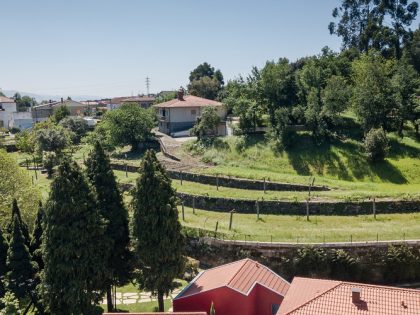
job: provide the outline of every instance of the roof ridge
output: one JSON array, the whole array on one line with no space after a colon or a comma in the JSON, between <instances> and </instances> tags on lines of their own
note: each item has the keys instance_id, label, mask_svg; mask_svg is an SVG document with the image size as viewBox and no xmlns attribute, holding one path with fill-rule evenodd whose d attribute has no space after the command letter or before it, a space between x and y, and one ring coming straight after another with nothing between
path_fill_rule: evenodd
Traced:
<instances>
[{"instance_id":1,"label":"roof ridge","mask_svg":"<svg viewBox=\"0 0 420 315\"><path fill-rule=\"evenodd\" d=\"M405 288L393 286L382 285L368 284L356 282L353 282L341 281L341 284L350 285L355 285L364 286L368 287L385 289L392 290L397 290L406 291L410 292L419 293L419 290L417 289Z\"/></svg>"},{"instance_id":2,"label":"roof ridge","mask_svg":"<svg viewBox=\"0 0 420 315\"><path fill-rule=\"evenodd\" d=\"M335 289L339 286L342 285L342 282L339 282L331 288L316 296L309 300L297 307L291 310L285 314L283 315L287 315L290 314L295 311L302 308L303 307L307 305L311 302L317 299Z\"/></svg>"}]
</instances>

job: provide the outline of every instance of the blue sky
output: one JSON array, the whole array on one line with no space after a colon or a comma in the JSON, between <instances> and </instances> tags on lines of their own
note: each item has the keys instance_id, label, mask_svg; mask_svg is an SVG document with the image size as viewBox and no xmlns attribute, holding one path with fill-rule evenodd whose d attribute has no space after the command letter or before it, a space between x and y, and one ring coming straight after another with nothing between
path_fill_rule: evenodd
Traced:
<instances>
[{"instance_id":1,"label":"blue sky","mask_svg":"<svg viewBox=\"0 0 420 315\"><path fill-rule=\"evenodd\" d=\"M5 90L10 89L37 93L70 95L81 94L105 96L128 95L146 92L145 79L148 75L151 80L151 92L178 88L187 84L190 71L204 61L221 70L226 79L249 73L252 66L261 66L268 60L284 57L294 60L300 57L318 53L325 44L337 51L340 47L340 39L329 34L327 27L332 18L331 11L338 4L338 0L177 0L25 0L0 0L1 15L0 20L0 87Z\"/></svg>"}]
</instances>

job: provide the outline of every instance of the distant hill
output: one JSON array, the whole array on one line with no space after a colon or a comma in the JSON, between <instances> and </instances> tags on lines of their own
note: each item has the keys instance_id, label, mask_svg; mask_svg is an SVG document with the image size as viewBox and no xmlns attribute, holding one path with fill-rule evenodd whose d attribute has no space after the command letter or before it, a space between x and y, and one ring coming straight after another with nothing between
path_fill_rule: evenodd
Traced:
<instances>
[{"instance_id":1,"label":"distant hill","mask_svg":"<svg viewBox=\"0 0 420 315\"><path fill-rule=\"evenodd\" d=\"M76 101L93 100L105 98L102 96L88 95L56 95L38 94L29 92L13 90L2 90L2 92L8 97L12 97L16 92L20 92L21 96L25 96L25 95L35 99L38 103L44 100L55 100L57 101L61 99L62 96L65 99L69 96L74 100Z\"/></svg>"}]
</instances>

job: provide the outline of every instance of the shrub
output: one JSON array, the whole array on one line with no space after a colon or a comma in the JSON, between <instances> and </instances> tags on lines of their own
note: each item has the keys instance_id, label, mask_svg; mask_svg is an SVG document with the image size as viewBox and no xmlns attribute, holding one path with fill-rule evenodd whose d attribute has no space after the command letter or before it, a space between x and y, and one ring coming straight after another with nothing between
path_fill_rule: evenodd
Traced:
<instances>
[{"instance_id":1,"label":"shrub","mask_svg":"<svg viewBox=\"0 0 420 315\"><path fill-rule=\"evenodd\" d=\"M353 280L357 279L357 275L359 274L359 263L358 259L354 258L347 252L343 250L339 249L337 250L332 250L332 251L329 257L330 277L339 280Z\"/></svg>"},{"instance_id":2,"label":"shrub","mask_svg":"<svg viewBox=\"0 0 420 315\"><path fill-rule=\"evenodd\" d=\"M400 246L390 246L385 257L383 261L383 277L386 281L391 282L398 282L409 281L416 278L416 274L418 269L420 265L420 257L416 256L413 252L407 245L404 244Z\"/></svg>"},{"instance_id":3,"label":"shrub","mask_svg":"<svg viewBox=\"0 0 420 315\"><path fill-rule=\"evenodd\" d=\"M19 133L20 131L20 129L16 127L12 127L10 130L10 133L15 134Z\"/></svg>"},{"instance_id":4,"label":"shrub","mask_svg":"<svg viewBox=\"0 0 420 315\"><path fill-rule=\"evenodd\" d=\"M374 162L380 161L384 160L386 156L389 149L388 140L385 132L382 128L376 129L372 128L367 134L364 141L364 146L367 157L369 161Z\"/></svg>"},{"instance_id":5,"label":"shrub","mask_svg":"<svg viewBox=\"0 0 420 315\"><path fill-rule=\"evenodd\" d=\"M0 315L14 315L21 314L21 312L19 306L19 302L18 300L13 293L9 292L6 292L4 297L0 299L0 307L1 305Z\"/></svg>"},{"instance_id":6,"label":"shrub","mask_svg":"<svg viewBox=\"0 0 420 315\"><path fill-rule=\"evenodd\" d=\"M296 256L294 260L294 264L296 271L296 275L307 276L315 276L319 277L328 275L328 263L327 254L324 249L320 248L312 247L305 247L298 250Z\"/></svg>"}]
</instances>

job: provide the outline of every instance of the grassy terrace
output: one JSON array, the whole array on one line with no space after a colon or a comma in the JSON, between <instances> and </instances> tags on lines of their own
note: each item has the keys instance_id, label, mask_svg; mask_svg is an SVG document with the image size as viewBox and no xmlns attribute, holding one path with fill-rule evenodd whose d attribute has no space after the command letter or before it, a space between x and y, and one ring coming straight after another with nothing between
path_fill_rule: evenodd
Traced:
<instances>
[{"instance_id":1,"label":"grassy terrace","mask_svg":"<svg viewBox=\"0 0 420 315\"><path fill-rule=\"evenodd\" d=\"M332 196L370 196L374 195L378 196L400 198L407 194L420 195L420 143L413 138L407 137L400 139L394 135L390 135L390 149L389 156L383 163L371 164L366 161L361 142L352 138L319 146L314 144L307 134L301 133L297 137L295 146L284 152L276 152L273 148L271 143L262 136L252 136L245 140L240 137L230 137L221 139L216 146L201 150L191 150L191 154L199 155L203 161L213 163L214 167L196 170L205 173L227 175L244 178L257 179L268 178L273 181L306 184L312 175L316 178L315 185L326 185L340 192L331 192ZM189 151L192 143L186 143L182 150Z\"/></svg>"},{"instance_id":2,"label":"grassy terrace","mask_svg":"<svg viewBox=\"0 0 420 315\"><path fill-rule=\"evenodd\" d=\"M229 214L217 212L198 210L193 214L191 208L185 207L185 221L181 223L186 226L214 231L218 221L218 232L226 233L228 239L244 240L247 234L247 240L258 241L295 242L349 242L351 236L353 241L375 241L378 235L379 240L414 239L420 238L420 213L404 214L377 215L376 221L371 215L347 216L311 216L308 222L304 216L274 215L261 215L258 221L255 214L234 214L232 231L228 231L229 221ZM181 218L181 211L179 208Z\"/></svg>"}]
</instances>

